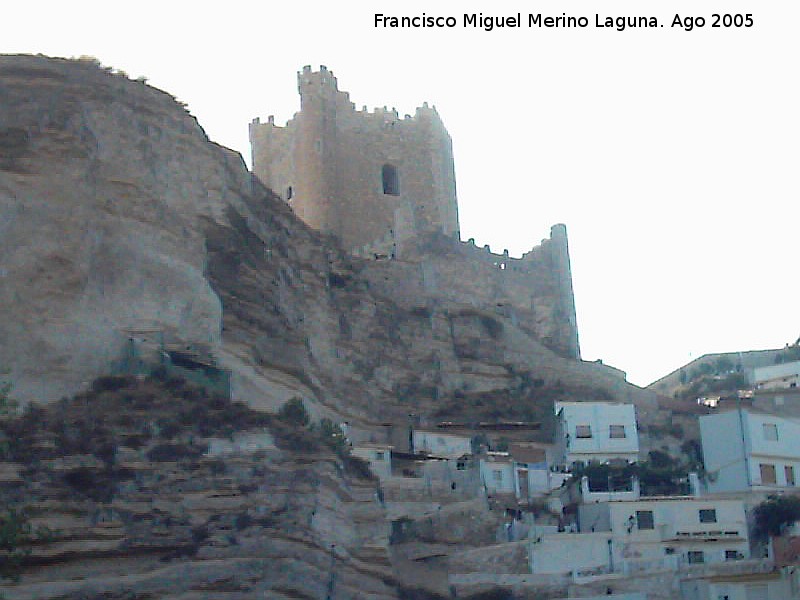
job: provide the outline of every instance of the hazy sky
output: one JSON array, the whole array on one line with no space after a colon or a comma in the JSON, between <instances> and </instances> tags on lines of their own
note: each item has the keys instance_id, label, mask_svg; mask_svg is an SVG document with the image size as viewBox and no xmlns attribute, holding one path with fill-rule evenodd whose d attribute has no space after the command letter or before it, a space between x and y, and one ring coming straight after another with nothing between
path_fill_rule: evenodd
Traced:
<instances>
[{"instance_id":1,"label":"hazy sky","mask_svg":"<svg viewBox=\"0 0 800 600\"><path fill-rule=\"evenodd\" d=\"M798 2L667 2L529 1L281 2L228 2L15 2L3 7L0 51L70 56L90 55L135 77L142 75L185 102L213 140L240 151L249 163L248 122L273 113L281 124L299 109L295 74L304 64L329 66L357 105L396 107L402 116L426 100L436 105L453 139L462 236L518 256L548 235L551 223L564 222L568 228L583 358L599 358L628 372L630 381L644 385L699 355L710 352L780 347L800 335L796 308L798 297L798 209L800 8ZM496 16L535 13L558 16L563 14L589 18L590 27L574 29L519 28L488 31L461 27L464 12ZM456 29L375 29L374 13L397 15L454 15L460 22ZM595 16L656 16L664 28L622 30L594 27ZM712 28L712 13L753 14L752 28ZM706 17L706 26L689 32L670 27L675 15Z\"/></svg>"}]
</instances>

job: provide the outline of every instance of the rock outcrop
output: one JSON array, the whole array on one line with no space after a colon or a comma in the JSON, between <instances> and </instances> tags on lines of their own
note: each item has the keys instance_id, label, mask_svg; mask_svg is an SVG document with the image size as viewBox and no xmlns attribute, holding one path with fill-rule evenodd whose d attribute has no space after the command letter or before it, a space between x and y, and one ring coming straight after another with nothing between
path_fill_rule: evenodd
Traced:
<instances>
[{"instance_id":1,"label":"rock outcrop","mask_svg":"<svg viewBox=\"0 0 800 600\"><path fill-rule=\"evenodd\" d=\"M168 342L207 350L233 373L234 396L270 409L297 394L319 403L319 412L333 411L364 419L408 414L410 408L424 412L466 395L520 387L521 380L539 381L568 395L594 388L607 397L645 402L654 398L625 382L623 373L600 365L560 357L498 306L482 306L479 299L405 294L415 265L350 258L333 240L307 228L247 171L239 155L210 142L197 122L170 95L87 62L14 55L0 59L0 307L0 365L9 372L18 398L48 402L82 389L95 377L107 373L126 347L128 329L160 328ZM518 397L519 403L533 408L541 404L532 388Z\"/></svg>"},{"instance_id":2,"label":"rock outcrop","mask_svg":"<svg viewBox=\"0 0 800 600\"><path fill-rule=\"evenodd\" d=\"M247 170L239 155L210 142L196 120L170 95L88 62L13 55L0 58L0 372L7 371L17 398L55 407L60 397L85 390L95 378L116 370L137 332L151 332L167 345L205 356L203 364L230 372L232 396L257 410L273 411L291 397L303 397L314 421L327 416L365 432L393 422L401 436L411 413L437 421L460 417L543 421L540 438L548 441L554 399L597 399L636 402L641 417L657 408L657 395L628 384L620 370L559 355L550 348L560 334L542 322L520 327L514 312L492 302L410 286L420 278L418 263L359 259L343 252L336 240L309 229ZM38 554L41 564L55 564L64 570L41 568L5 594L10 598L191 598L216 597L322 598L331 584L344 591L335 597L396 598L402 588L388 562L388 525L371 482L343 474L341 462L327 454L295 452L267 445L261 454L215 461L197 454L177 461L144 460L138 450L111 453L134 479L114 481L109 497L71 497L63 477L108 475L109 455L100 448L55 452L44 466L4 468L1 482L37 500L39 514L50 513L53 527L70 533ZM434 251L446 259L448 242L460 251L456 240L417 240L416 257ZM552 313L554 306L532 308L535 318ZM60 447L45 435L43 447Z\"/></svg>"}]
</instances>

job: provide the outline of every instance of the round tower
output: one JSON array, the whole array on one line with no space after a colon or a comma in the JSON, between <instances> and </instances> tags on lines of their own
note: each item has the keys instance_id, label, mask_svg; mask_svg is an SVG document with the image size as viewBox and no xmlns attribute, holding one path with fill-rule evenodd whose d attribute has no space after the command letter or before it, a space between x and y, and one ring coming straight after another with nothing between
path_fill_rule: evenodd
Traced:
<instances>
[{"instance_id":1,"label":"round tower","mask_svg":"<svg viewBox=\"0 0 800 600\"><path fill-rule=\"evenodd\" d=\"M301 99L301 109L296 119L296 130L293 148L293 165L295 173L300 174L293 183L293 191L290 203L297 214L310 226L321 231L335 230L337 226L333 203L337 195L335 188L335 155L337 104L337 81L332 72L322 65L318 72L312 72L310 65L298 73L298 89Z\"/></svg>"}]
</instances>

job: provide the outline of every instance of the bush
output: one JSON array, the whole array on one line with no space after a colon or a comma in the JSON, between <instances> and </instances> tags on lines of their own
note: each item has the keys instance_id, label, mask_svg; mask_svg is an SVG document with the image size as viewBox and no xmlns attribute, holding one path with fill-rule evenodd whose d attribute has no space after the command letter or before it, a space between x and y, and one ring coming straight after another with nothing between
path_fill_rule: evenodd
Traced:
<instances>
[{"instance_id":1,"label":"bush","mask_svg":"<svg viewBox=\"0 0 800 600\"><path fill-rule=\"evenodd\" d=\"M755 507L754 511L756 536L764 540L768 535L777 536L782 534L784 528L800 519L800 497L792 496L772 496L767 500Z\"/></svg>"},{"instance_id":2,"label":"bush","mask_svg":"<svg viewBox=\"0 0 800 600\"><path fill-rule=\"evenodd\" d=\"M91 387L92 391L96 393L105 392L114 392L129 386L134 381L132 377L126 376L102 376L94 380Z\"/></svg>"},{"instance_id":3,"label":"bush","mask_svg":"<svg viewBox=\"0 0 800 600\"><path fill-rule=\"evenodd\" d=\"M153 462L166 462L197 458L203 454L204 449L196 446L192 446L184 444L163 443L155 446L148 451L146 457Z\"/></svg>"},{"instance_id":4,"label":"bush","mask_svg":"<svg viewBox=\"0 0 800 600\"><path fill-rule=\"evenodd\" d=\"M340 456L347 451L345 437L340 427L334 423L331 419L324 418L320 421L319 432L323 442L336 452Z\"/></svg>"},{"instance_id":5,"label":"bush","mask_svg":"<svg viewBox=\"0 0 800 600\"><path fill-rule=\"evenodd\" d=\"M23 559L31 552L28 546L35 537L25 512L8 509L0 517L0 552L2 556L0 563L0 579L18 580Z\"/></svg>"},{"instance_id":6,"label":"bush","mask_svg":"<svg viewBox=\"0 0 800 600\"><path fill-rule=\"evenodd\" d=\"M295 397L288 400L278 411L278 418L288 424L302 427L306 427L310 422L310 417L301 398Z\"/></svg>"}]
</instances>

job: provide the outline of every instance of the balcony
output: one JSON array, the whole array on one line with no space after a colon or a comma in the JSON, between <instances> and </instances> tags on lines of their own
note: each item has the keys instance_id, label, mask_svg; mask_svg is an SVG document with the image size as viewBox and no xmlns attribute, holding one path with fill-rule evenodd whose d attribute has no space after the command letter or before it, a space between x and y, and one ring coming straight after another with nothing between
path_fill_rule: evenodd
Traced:
<instances>
[{"instance_id":1,"label":"balcony","mask_svg":"<svg viewBox=\"0 0 800 600\"><path fill-rule=\"evenodd\" d=\"M680 525L662 524L658 526L660 531L662 541L672 541L677 542L686 541L690 542L699 541L707 542L722 541L745 541L746 537L744 525L735 523L705 523L707 524L685 525Z\"/></svg>"}]
</instances>

